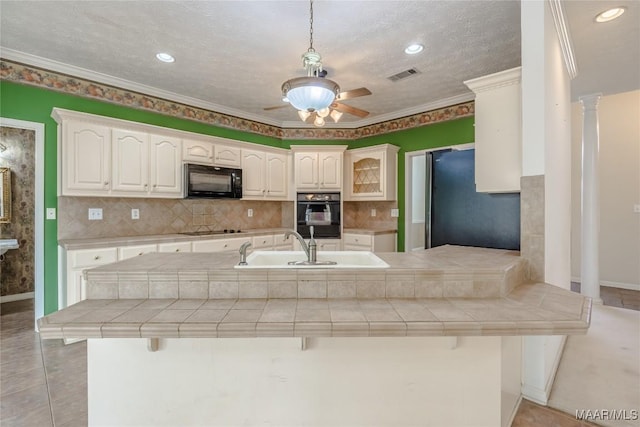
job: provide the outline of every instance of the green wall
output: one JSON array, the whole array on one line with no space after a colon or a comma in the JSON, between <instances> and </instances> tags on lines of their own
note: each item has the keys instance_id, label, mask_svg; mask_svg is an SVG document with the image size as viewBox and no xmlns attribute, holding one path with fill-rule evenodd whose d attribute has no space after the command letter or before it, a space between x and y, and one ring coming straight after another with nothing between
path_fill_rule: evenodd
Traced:
<instances>
[{"instance_id":1,"label":"green wall","mask_svg":"<svg viewBox=\"0 0 640 427\"><path fill-rule=\"evenodd\" d=\"M398 249L404 250L404 230L405 152L474 142L473 117L435 124L362 139L355 141L307 141L283 140L214 126L80 97L0 80L0 117L43 123L45 127L45 176L44 191L45 207L57 207L57 124L51 117L51 110L55 107L193 132L256 143L275 147L288 148L292 145L301 144L343 144L353 148L357 148L385 143L393 144L401 147L398 156L398 205L400 212L398 235ZM52 220L46 220L44 245L45 315L57 310L57 222Z\"/></svg>"}]
</instances>

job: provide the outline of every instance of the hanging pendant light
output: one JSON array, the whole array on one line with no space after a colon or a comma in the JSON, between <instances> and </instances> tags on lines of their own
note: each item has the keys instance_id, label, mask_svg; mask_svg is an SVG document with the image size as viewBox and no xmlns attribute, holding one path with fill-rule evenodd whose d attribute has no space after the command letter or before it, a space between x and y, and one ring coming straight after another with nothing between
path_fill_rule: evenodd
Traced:
<instances>
[{"instance_id":1,"label":"hanging pendant light","mask_svg":"<svg viewBox=\"0 0 640 427\"><path fill-rule=\"evenodd\" d=\"M283 83L282 88L283 99L287 99L299 112L300 118L304 121L308 118L311 113L318 112L314 121L315 126L324 126L325 123L324 118L330 114L329 108L340 91L339 85L331 80L321 77L322 67L321 56L313 47L313 0L310 0L310 45L307 52L302 55L303 65L307 72L307 77L301 77L290 79ZM322 110L322 116L319 114Z\"/></svg>"}]
</instances>

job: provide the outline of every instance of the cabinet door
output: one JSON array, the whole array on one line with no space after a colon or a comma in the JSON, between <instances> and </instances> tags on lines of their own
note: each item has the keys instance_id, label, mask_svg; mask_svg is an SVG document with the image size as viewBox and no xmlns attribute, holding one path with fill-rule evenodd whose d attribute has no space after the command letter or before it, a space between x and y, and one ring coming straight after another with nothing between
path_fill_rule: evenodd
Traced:
<instances>
[{"instance_id":1,"label":"cabinet door","mask_svg":"<svg viewBox=\"0 0 640 427\"><path fill-rule=\"evenodd\" d=\"M150 135L150 175L151 193L157 195L182 195L181 151L181 141L177 138L166 137L157 135Z\"/></svg>"},{"instance_id":2,"label":"cabinet door","mask_svg":"<svg viewBox=\"0 0 640 427\"><path fill-rule=\"evenodd\" d=\"M223 252L238 251L240 247L244 242L251 241L250 237L245 238L220 239L206 240L197 240L192 242L193 252Z\"/></svg>"},{"instance_id":3,"label":"cabinet door","mask_svg":"<svg viewBox=\"0 0 640 427\"><path fill-rule=\"evenodd\" d=\"M141 132L117 129L112 129L113 173L112 191L147 193L149 188L149 172L148 161L149 151L148 134Z\"/></svg>"},{"instance_id":4,"label":"cabinet door","mask_svg":"<svg viewBox=\"0 0 640 427\"><path fill-rule=\"evenodd\" d=\"M221 145L214 145L214 154L213 163L218 166L238 168L241 166L241 149L239 148Z\"/></svg>"},{"instance_id":5,"label":"cabinet door","mask_svg":"<svg viewBox=\"0 0 640 427\"><path fill-rule=\"evenodd\" d=\"M380 198L384 197L383 188L382 184L385 180L384 173L384 159L383 153L371 153L364 155L358 155L352 154L350 163L351 167L351 196L353 199L364 198Z\"/></svg>"},{"instance_id":6,"label":"cabinet door","mask_svg":"<svg viewBox=\"0 0 640 427\"><path fill-rule=\"evenodd\" d=\"M243 190L243 196L256 197L262 197L266 194L265 177L266 153L260 151L250 150L242 150Z\"/></svg>"},{"instance_id":7,"label":"cabinet door","mask_svg":"<svg viewBox=\"0 0 640 427\"><path fill-rule=\"evenodd\" d=\"M157 252L157 245L145 245L122 247L118 248L118 258L120 261L149 253Z\"/></svg>"},{"instance_id":8,"label":"cabinet door","mask_svg":"<svg viewBox=\"0 0 640 427\"><path fill-rule=\"evenodd\" d=\"M62 124L62 156L63 160L62 169L62 195L69 195L83 194L88 195L101 195L109 191L111 171L110 146L110 128L83 122L69 121Z\"/></svg>"},{"instance_id":9,"label":"cabinet door","mask_svg":"<svg viewBox=\"0 0 640 427\"><path fill-rule=\"evenodd\" d=\"M342 186L342 171L343 167L342 158L342 153L325 153L321 152L318 154L319 174L319 187L322 189L340 189Z\"/></svg>"},{"instance_id":10,"label":"cabinet door","mask_svg":"<svg viewBox=\"0 0 640 427\"><path fill-rule=\"evenodd\" d=\"M191 252L191 242L173 242L171 243L164 243L158 244L158 252L173 252L171 253L180 252Z\"/></svg>"},{"instance_id":11,"label":"cabinet door","mask_svg":"<svg viewBox=\"0 0 640 427\"><path fill-rule=\"evenodd\" d=\"M86 282L84 281L83 274L84 269L73 269L75 270L70 270L67 276L66 307L68 307L81 301L86 299Z\"/></svg>"},{"instance_id":12,"label":"cabinet door","mask_svg":"<svg viewBox=\"0 0 640 427\"><path fill-rule=\"evenodd\" d=\"M317 250L320 251L340 251L341 249L341 240L339 239L325 239L321 240L317 240Z\"/></svg>"},{"instance_id":13,"label":"cabinet door","mask_svg":"<svg viewBox=\"0 0 640 427\"><path fill-rule=\"evenodd\" d=\"M297 189L318 189L318 153L314 152L297 152L295 155L295 184Z\"/></svg>"},{"instance_id":14,"label":"cabinet door","mask_svg":"<svg viewBox=\"0 0 640 427\"><path fill-rule=\"evenodd\" d=\"M277 198L286 199L287 195L287 183L288 179L287 174L287 155L283 154L267 153L266 156L266 185L267 191L266 196L272 198Z\"/></svg>"},{"instance_id":15,"label":"cabinet door","mask_svg":"<svg viewBox=\"0 0 640 427\"><path fill-rule=\"evenodd\" d=\"M214 147L212 143L204 141L202 141L183 139L183 161L190 163L209 164L213 164L214 151Z\"/></svg>"}]
</instances>

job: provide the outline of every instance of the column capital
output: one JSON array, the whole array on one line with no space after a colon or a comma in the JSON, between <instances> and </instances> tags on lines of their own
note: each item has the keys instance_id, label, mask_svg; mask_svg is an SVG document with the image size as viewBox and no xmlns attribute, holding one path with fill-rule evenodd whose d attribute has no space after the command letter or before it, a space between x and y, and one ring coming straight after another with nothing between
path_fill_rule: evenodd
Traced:
<instances>
[{"instance_id":1,"label":"column capital","mask_svg":"<svg viewBox=\"0 0 640 427\"><path fill-rule=\"evenodd\" d=\"M585 110L592 109L596 109L600 98L601 98L602 94L603 93L596 93L592 94L586 95L579 97L580 102L582 103L584 111Z\"/></svg>"}]
</instances>

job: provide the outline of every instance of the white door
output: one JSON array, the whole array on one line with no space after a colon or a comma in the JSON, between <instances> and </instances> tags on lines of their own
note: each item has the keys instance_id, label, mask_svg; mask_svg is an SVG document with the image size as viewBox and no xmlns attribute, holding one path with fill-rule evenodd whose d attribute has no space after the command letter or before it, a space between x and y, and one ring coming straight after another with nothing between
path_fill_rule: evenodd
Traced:
<instances>
[{"instance_id":1,"label":"white door","mask_svg":"<svg viewBox=\"0 0 640 427\"><path fill-rule=\"evenodd\" d=\"M112 130L113 177L112 190L117 191L145 193L148 192L149 177L148 156L149 151L148 140L148 134L141 132L117 129Z\"/></svg>"},{"instance_id":2,"label":"white door","mask_svg":"<svg viewBox=\"0 0 640 427\"><path fill-rule=\"evenodd\" d=\"M156 135L150 135L150 176L151 192L154 194L178 195L182 193L181 154L181 143L180 139Z\"/></svg>"},{"instance_id":3,"label":"white door","mask_svg":"<svg viewBox=\"0 0 640 427\"><path fill-rule=\"evenodd\" d=\"M243 196L254 197L263 197L266 191L265 184L265 157L266 153L260 151L250 150L242 150L243 189Z\"/></svg>"},{"instance_id":4,"label":"white door","mask_svg":"<svg viewBox=\"0 0 640 427\"><path fill-rule=\"evenodd\" d=\"M110 128L82 122L69 121L63 124L64 137L62 150L64 162L62 166L63 182L62 194L76 194L73 190L84 190L85 193L95 191L99 195L109 190L110 172Z\"/></svg>"},{"instance_id":5,"label":"white door","mask_svg":"<svg viewBox=\"0 0 640 427\"><path fill-rule=\"evenodd\" d=\"M183 161L190 163L209 164L213 164L214 148L213 143L202 141L184 139L182 142L183 144Z\"/></svg>"},{"instance_id":6,"label":"white door","mask_svg":"<svg viewBox=\"0 0 640 427\"><path fill-rule=\"evenodd\" d=\"M266 158L266 177L267 197L278 198L287 198L287 156L283 154L267 153Z\"/></svg>"},{"instance_id":7,"label":"white door","mask_svg":"<svg viewBox=\"0 0 640 427\"><path fill-rule=\"evenodd\" d=\"M295 154L295 183L297 189L314 189L318 188L318 152L299 152Z\"/></svg>"},{"instance_id":8,"label":"white door","mask_svg":"<svg viewBox=\"0 0 640 427\"><path fill-rule=\"evenodd\" d=\"M324 153L320 152L318 156L319 170L320 180L319 187L325 189L340 189L342 185L342 171L343 167L342 160L342 153Z\"/></svg>"}]
</instances>

